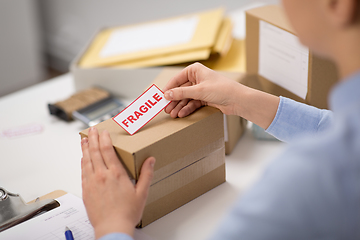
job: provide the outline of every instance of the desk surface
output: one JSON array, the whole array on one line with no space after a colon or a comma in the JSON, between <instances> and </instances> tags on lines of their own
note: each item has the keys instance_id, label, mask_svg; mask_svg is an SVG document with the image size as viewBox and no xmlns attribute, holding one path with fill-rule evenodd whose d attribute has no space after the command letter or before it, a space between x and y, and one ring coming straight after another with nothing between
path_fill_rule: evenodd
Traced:
<instances>
[{"instance_id":1,"label":"desk surface","mask_svg":"<svg viewBox=\"0 0 360 240\"><path fill-rule=\"evenodd\" d=\"M81 169L80 165L81 157L80 138L78 132L86 128L82 123L75 121L68 123L48 114L47 104L62 100L74 93L73 79L69 73L26 89L0 98L0 172L0 186L11 192L18 193L27 201L46 194L57 189L61 189L81 197ZM274 141L260 141L253 138L250 131L246 131L245 135L241 138L232 154L226 157L227 182L221 185L142 229L141 231L155 240L182 239L205 239L212 232L223 216L239 195L254 182L273 155L283 148L284 144ZM10 138L3 134L8 130L19 130L23 132L27 130L27 126L34 126L40 129L35 133Z\"/></svg>"}]
</instances>

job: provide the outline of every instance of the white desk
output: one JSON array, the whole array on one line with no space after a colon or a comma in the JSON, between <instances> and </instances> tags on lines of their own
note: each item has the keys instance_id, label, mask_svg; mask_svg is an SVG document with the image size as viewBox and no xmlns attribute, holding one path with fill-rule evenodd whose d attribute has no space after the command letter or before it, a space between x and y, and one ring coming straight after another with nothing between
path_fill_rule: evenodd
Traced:
<instances>
[{"instance_id":1,"label":"white desk","mask_svg":"<svg viewBox=\"0 0 360 240\"><path fill-rule=\"evenodd\" d=\"M78 132L86 128L83 124L75 121L68 123L48 114L47 104L62 100L74 93L73 81L70 73L4 97L0 98L0 135L4 130L25 126L31 124L37 124L42 126L43 130L39 133L11 138L0 136L0 186L12 192L21 194L25 201L29 201L37 197L58 189L64 190L81 197L81 169L80 165L81 157L80 138ZM228 209L239 195L254 182L273 155L285 145L279 142L255 140L248 130L238 144L231 155L226 157L227 182L212 190L142 229L141 231L155 240L197 239L195 240L205 239L214 229Z\"/></svg>"}]
</instances>

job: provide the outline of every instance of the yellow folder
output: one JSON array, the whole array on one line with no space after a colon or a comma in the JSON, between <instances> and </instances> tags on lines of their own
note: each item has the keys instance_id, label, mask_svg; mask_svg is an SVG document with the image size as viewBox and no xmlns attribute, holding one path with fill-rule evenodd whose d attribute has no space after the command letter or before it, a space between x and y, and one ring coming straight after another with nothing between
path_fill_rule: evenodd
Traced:
<instances>
[{"instance_id":1,"label":"yellow folder","mask_svg":"<svg viewBox=\"0 0 360 240\"><path fill-rule=\"evenodd\" d=\"M211 53L214 54L226 55L228 52L230 48L232 41L232 34L233 26L232 22L230 18L224 18L221 25L215 44L212 49Z\"/></svg>"},{"instance_id":2,"label":"yellow folder","mask_svg":"<svg viewBox=\"0 0 360 240\"><path fill-rule=\"evenodd\" d=\"M209 60L201 61L201 63L210 68L217 71L238 72L245 72L246 70L245 47L245 40L235 39L233 39L229 50L227 54L217 57L210 58Z\"/></svg>"},{"instance_id":3,"label":"yellow folder","mask_svg":"<svg viewBox=\"0 0 360 240\"><path fill-rule=\"evenodd\" d=\"M163 55L147 58L139 59L131 61L109 64L108 67L127 68L148 67L168 65L172 65L181 63L198 61L205 60L209 59L211 53L212 54L226 56L230 48L232 41L232 23L229 18L225 18L222 22L221 26L218 32L216 40L213 47L211 48L198 49Z\"/></svg>"},{"instance_id":4,"label":"yellow folder","mask_svg":"<svg viewBox=\"0 0 360 240\"><path fill-rule=\"evenodd\" d=\"M159 57L165 57L166 61L176 64L175 57L170 55L175 53L180 54L180 58L188 57L193 58L197 54L205 56L210 49L209 55L210 54L219 34L219 30L223 21L223 16L224 10L221 8L212 10L170 19L123 27L105 29L98 34L85 52L78 65L84 68L119 65L126 62L128 66L154 66L154 64L149 64L148 62L150 58ZM142 49L124 53L104 56L102 52L115 32L131 32L131 30L140 27L147 27L156 26L157 24L168 23L179 21L188 21L188 19L196 19L196 28L190 40L174 45L159 46L154 48ZM157 64L165 61L163 60L156 60ZM143 61L142 64L136 63L134 65L135 61ZM146 41L146 39L140 39L140 41Z\"/></svg>"},{"instance_id":5,"label":"yellow folder","mask_svg":"<svg viewBox=\"0 0 360 240\"><path fill-rule=\"evenodd\" d=\"M180 63L197 61L204 60L208 59L210 57L211 49L209 48L202 49L197 49L178 53L170 54L159 56L137 60L125 62L115 63L108 66L108 67L125 68L130 68L149 67L169 65L172 65Z\"/></svg>"}]
</instances>

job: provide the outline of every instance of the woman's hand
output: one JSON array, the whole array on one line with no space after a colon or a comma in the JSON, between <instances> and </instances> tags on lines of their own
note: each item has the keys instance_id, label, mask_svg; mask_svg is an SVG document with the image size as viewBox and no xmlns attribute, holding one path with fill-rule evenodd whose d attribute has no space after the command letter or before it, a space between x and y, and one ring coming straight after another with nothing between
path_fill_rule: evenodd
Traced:
<instances>
[{"instance_id":1,"label":"woman's hand","mask_svg":"<svg viewBox=\"0 0 360 240\"><path fill-rule=\"evenodd\" d=\"M185 117L204 105L212 106L219 109L226 115L238 115L256 124L265 129L271 124L276 114L280 99L276 96L250 88L233 80L229 79L199 63L195 63L183 69L180 73L170 80L164 88L165 98L172 101L165 109L165 112L170 114L172 118L181 117Z\"/></svg>"},{"instance_id":2,"label":"woman's hand","mask_svg":"<svg viewBox=\"0 0 360 240\"><path fill-rule=\"evenodd\" d=\"M88 215L89 219L95 230L95 235L97 239L107 234L114 232L121 232L133 236L134 229L141 219L153 174L153 168L156 160L152 157L148 158L144 163L141 169L140 177L135 187L131 181L127 173L118 158L112 145L109 133L105 130L99 135L97 129L93 127L89 131L89 137L82 139L82 150L83 154L82 163L82 177L83 199Z\"/></svg>"},{"instance_id":3,"label":"woman's hand","mask_svg":"<svg viewBox=\"0 0 360 240\"><path fill-rule=\"evenodd\" d=\"M215 107L219 109L224 113L229 115L233 115L237 114L236 109L236 89L242 88L242 85L233 80L229 79L199 63L195 63L187 67L183 70L180 73L170 80L164 88L165 98L172 101L165 109L165 112L170 114L172 118L180 117L184 117L190 114L203 105L207 105Z\"/></svg>"}]
</instances>

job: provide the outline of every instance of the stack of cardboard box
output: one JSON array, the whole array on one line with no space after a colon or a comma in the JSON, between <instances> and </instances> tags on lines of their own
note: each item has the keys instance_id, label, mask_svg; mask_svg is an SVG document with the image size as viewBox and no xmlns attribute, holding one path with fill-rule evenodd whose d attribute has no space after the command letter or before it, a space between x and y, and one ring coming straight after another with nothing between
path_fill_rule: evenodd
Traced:
<instances>
[{"instance_id":1,"label":"stack of cardboard box","mask_svg":"<svg viewBox=\"0 0 360 240\"><path fill-rule=\"evenodd\" d=\"M132 136L127 133L112 119L107 120L95 126L100 132L105 129L109 132L115 149L121 161L128 171L130 177L138 181L141 167L147 157L154 156L156 160L154 175L142 219L139 226L143 227L217 186L225 181L225 150L223 120L223 114L217 109L210 107L204 107L189 116L184 118L173 119L167 114L162 112L158 115L148 124ZM178 71L164 71L155 81L158 86L166 82L168 77ZM83 138L88 135L88 129L80 133Z\"/></svg>"}]
</instances>

